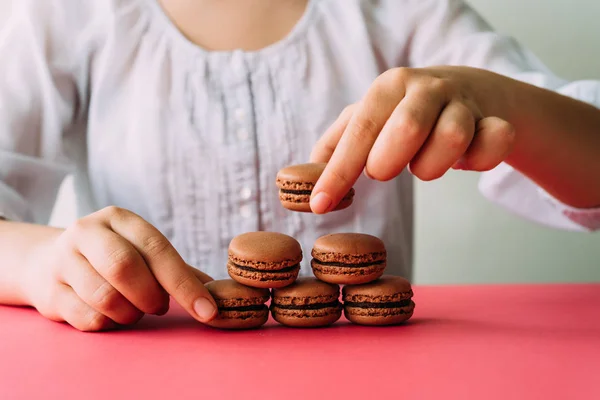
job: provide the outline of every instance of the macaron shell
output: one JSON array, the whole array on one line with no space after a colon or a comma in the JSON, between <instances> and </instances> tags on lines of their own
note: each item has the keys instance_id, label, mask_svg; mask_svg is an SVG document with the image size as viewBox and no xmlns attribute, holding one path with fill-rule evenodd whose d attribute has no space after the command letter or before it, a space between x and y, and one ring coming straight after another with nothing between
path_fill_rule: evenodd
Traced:
<instances>
[{"instance_id":1,"label":"macaron shell","mask_svg":"<svg viewBox=\"0 0 600 400\"><path fill-rule=\"evenodd\" d=\"M228 263L227 267L229 276L234 280L243 285L256 288L279 288L287 286L293 283L296 279L299 273L300 268L299 264L294 270L284 273L275 272L275 273L266 271L262 272L244 270L237 267L233 263Z\"/></svg>"},{"instance_id":2,"label":"macaron shell","mask_svg":"<svg viewBox=\"0 0 600 400\"><path fill-rule=\"evenodd\" d=\"M326 235L318 238L314 245L311 253L313 257L322 262L363 263L384 260L386 259L386 250L384 242L380 239L371 235L359 233L337 233Z\"/></svg>"},{"instance_id":3,"label":"macaron shell","mask_svg":"<svg viewBox=\"0 0 600 400\"><path fill-rule=\"evenodd\" d=\"M219 312L218 316L206 324L214 328L236 330L257 328L267 323L269 312L265 305L265 310L255 311L231 311Z\"/></svg>"},{"instance_id":4,"label":"macaron shell","mask_svg":"<svg viewBox=\"0 0 600 400\"><path fill-rule=\"evenodd\" d=\"M290 327L305 328L318 327L322 327L330 325L336 322L341 317L342 311L342 307L333 307L316 310L294 310L282 309L275 306L271 310L274 320L283 325Z\"/></svg>"},{"instance_id":5,"label":"macaron shell","mask_svg":"<svg viewBox=\"0 0 600 400\"><path fill-rule=\"evenodd\" d=\"M270 291L265 289L259 289L243 285L231 279L224 279L220 280L216 280L205 283L205 286L219 307L236 307L258 305L266 303L270 297Z\"/></svg>"},{"instance_id":6,"label":"macaron shell","mask_svg":"<svg viewBox=\"0 0 600 400\"><path fill-rule=\"evenodd\" d=\"M291 190L311 190L322 174L327 164L325 163L308 163L295 165L282 168L278 173L276 179L276 183L279 188Z\"/></svg>"},{"instance_id":7,"label":"macaron shell","mask_svg":"<svg viewBox=\"0 0 600 400\"><path fill-rule=\"evenodd\" d=\"M302 306L312 304L328 303L338 300L340 295L340 286L324 282L313 277L301 277L296 280L294 284L282 289L276 289L272 291L272 295L273 299L277 304Z\"/></svg>"},{"instance_id":8,"label":"macaron shell","mask_svg":"<svg viewBox=\"0 0 600 400\"><path fill-rule=\"evenodd\" d=\"M410 319L413 316L415 305L412 301L410 306L404 307L384 309L376 308L368 308L344 307L344 315L350 322L361 325L374 326L379 326L394 325L402 323Z\"/></svg>"},{"instance_id":9,"label":"macaron shell","mask_svg":"<svg viewBox=\"0 0 600 400\"><path fill-rule=\"evenodd\" d=\"M246 266L258 269L273 270L285 268L299 263L302 259L302 250L300 244L296 239L284 234L273 232L249 232L236 236L230 243L228 252L229 256L229 260L239 265Z\"/></svg>"},{"instance_id":10,"label":"macaron shell","mask_svg":"<svg viewBox=\"0 0 600 400\"><path fill-rule=\"evenodd\" d=\"M350 301L361 302L367 301L374 302L381 302L396 301L406 299L412 297L413 292L410 282L404 278L396 276L384 275L376 281L361 285L349 286L345 286L342 290L344 301L348 300L350 296L360 296Z\"/></svg>"},{"instance_id":11,"label":"macaron shell","mask_svg":"<svg viewBox=\"0 0 600 400\"><path fill-rule=\"evenodd\" d=\"M362 284L374 281L382 276L386 267L386 263L354 268L350 267L342 267L322 265L313 259L311 262L313 273L317 278L325 282L344 285L353 285Z\"/></svg>"}]
</instances>

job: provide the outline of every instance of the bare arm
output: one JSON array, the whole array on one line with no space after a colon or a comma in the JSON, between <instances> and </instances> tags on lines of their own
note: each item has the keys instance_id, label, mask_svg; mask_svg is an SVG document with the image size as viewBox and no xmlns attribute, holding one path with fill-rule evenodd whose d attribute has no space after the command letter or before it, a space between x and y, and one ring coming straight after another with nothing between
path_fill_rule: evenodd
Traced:
<instances>
[{"instance_id":1,"label":"bare arm","mask_svg":"<svg viewBox=\"0 0 600 400\"><path fill-rule=\"evenodd\" d=\"M0 262L0 304L15 305L22 306L31 305L25 292L24 287L26 265L30 264L34 256L36 247L42 242L49 237L58 235L62 230L54 228L29 224L11 222L0 220L0 254L2 254L2 262Z\"/></svg>"},{"instance_id":2,"label":"bare arm","mask_svg":"<svg viewBox=\"0 0 600 400\"><path fill-rule=\"evenodd\" d=\"M515 127L516 135L515 148L505 161L531 179L555 198L573 207L588 208L600 206L600 110L590 105L553 92L520 82L496 76L497 88L503 88L505 101L503 105L495 106L488 100L491 115L496 115L508 121Z\"/></svg>"}]
</instances>

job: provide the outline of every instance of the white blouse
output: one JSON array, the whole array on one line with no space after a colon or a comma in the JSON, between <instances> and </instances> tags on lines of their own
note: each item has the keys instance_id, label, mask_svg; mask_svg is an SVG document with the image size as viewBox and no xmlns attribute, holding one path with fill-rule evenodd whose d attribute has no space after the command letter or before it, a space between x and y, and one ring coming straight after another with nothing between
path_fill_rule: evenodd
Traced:
<instances>
[{"instance_id":1,"label":"white blouse","mask_svg":"<svg viewBox=\"0 0 600 400\"><path fill-rule=\"evenodd\" d=\"M600 82L566 82L555 77L538 61L514 41L491 31L489 26L460 0L313 0L291 33L284 40L258 51L206 51L185 39L164 13L156 0L0 0L0 213L9 219L47 223L61 180L73 172L78 194L78 213L82 216L108 205L117 205L138 213L164 233L189 263L216 277L226 277L227 244L235 235L248 231L265 230L282 232L298 238L304 250L303 274L308 274L311 245L319 235L342 231L367 232L383 238L389 250L389 272L410 277L413 233L413 178L406 172L391 182L381 183L361 177L356 186L357 196L352 208L322 216L289 212L280 206L274 177L281 167L306 161L315 142L346 105L360 99L374 79L386 69L399 66L420 67L439 64L480 66L557 91L600 106ZM600 210L577 210L560 204L510 167L503 165L482 177L481 190L488 198L532 220L565 229L588 230L600 228Z\"/></svg>"}]
</instances>

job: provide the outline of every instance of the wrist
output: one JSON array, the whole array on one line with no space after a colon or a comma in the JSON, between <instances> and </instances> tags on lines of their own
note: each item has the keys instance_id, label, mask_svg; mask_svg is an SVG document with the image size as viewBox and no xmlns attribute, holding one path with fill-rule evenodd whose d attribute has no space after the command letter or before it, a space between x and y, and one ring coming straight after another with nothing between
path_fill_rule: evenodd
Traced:
<instances>
[{"instance_id":1,"label":"wrist","mask_svg":"<svg viewBox=\"0 0 600 400\"><path fill-rule=\"evenodd\" d=\"M50 267L51 251L56 240L64 230L45 226L19 224L19 230L21 231L20 240L16 241L17 247L24 253L19 262L16 258L12 274L12 279L13 295L18 305L35 306L35 293L39 291L39 286L47 275Z\"/></svg>"}]
</instances>

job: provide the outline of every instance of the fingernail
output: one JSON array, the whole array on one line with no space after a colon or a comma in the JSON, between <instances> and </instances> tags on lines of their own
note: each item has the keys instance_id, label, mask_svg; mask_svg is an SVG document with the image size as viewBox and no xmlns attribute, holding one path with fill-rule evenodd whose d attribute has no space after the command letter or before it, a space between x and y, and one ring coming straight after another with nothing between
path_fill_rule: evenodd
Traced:
<instances>
[{"instance_id":1,"label":"fingernail","mask_svg":"<svg viewBox=\"0 0 600 400\"><path fill-rule=\"evenodd\" d=\"M453 169L458 170L468 170L468 166L465 159L464 158L460 158L452 167Z\"/></svg>"},{"instance_id":2,"label":"fingernail","mask_svg":"<svg viewBox=\"0 0 600 400\"><path fill-rule=\"evenodd\" d=\"M320 192L311 200L310 205L314 213L319 214L323 214L327 212L331 206L333 200L326 193Z\"/></svg>"},{"instance_id":3,"label":"fingernail","mask_svg":"<svg viewBox=\"0 0 600 400\"><path fill-rule=\"evenodd\" d=\"M208 299L201 297L195 301L194 306L194 310L198 316L202 321L208 322L213 318L217 311L215 307Z\"/></svg>"}]
</instances>

